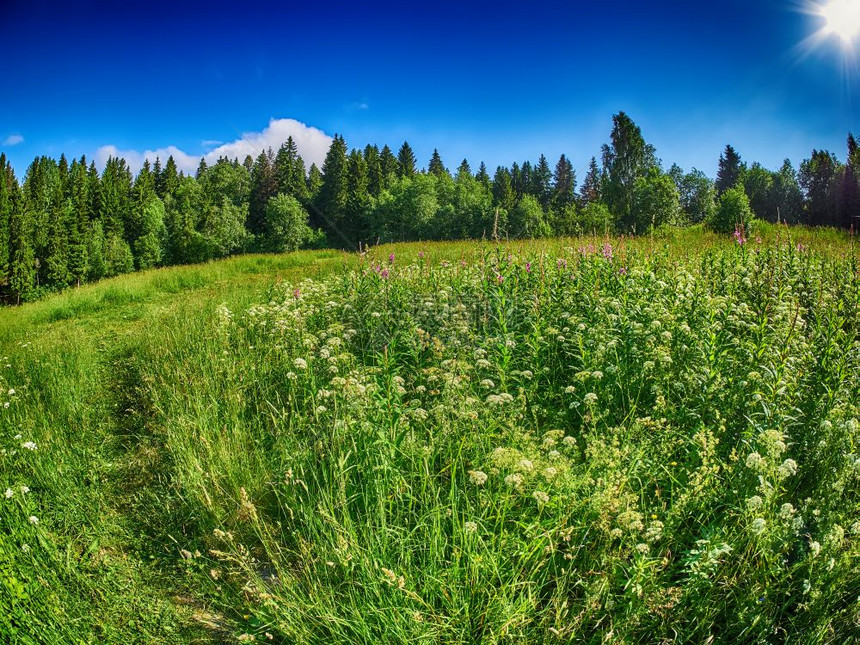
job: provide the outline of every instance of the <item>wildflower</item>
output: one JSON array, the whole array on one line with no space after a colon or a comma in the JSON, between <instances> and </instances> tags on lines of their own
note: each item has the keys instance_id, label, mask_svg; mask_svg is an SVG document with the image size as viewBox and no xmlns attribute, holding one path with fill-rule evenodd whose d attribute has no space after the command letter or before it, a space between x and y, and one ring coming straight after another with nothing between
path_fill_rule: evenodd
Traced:
<instances>
[{"instance_id":1,"label":"wildflower","mask_svg":"<svg viewBox=\"0 0 860 645\"><path fill-rule=\"evenodd\" d=\"M753 511L758 510L763 505L763 501L761 497L757 495L754 495L746 500L747 508Z\"/></svg>"},{"instance_id":2,"label":"wildflower","mask_svg":"<svg viewBox=\"0 0 860 645\"><path fill-rule=\"evenodd\" d=\"M778 469L778 474L781 479L785 479L793 475L797 472L797 464L795 460L791 459L786 459L780 466Z\"/></svg>"},{"instance_id":3,"label":"wildflower","mask_svg":"<svg viewBox=\"0 0 860 645\"><path fill-rule=\"evenodd\" d=\"M628 272L628 270L626 266L625 267L621 267L618 272L620 276L626 276Z\"/></svg>"},{"instance_id":4,"label":"wildflower","mask_svg":"<svg viewBox=\"0 0 860 645\"><path fill-rule=\"evenodd\" d=\"M643 543L638 543L635 548L640 554L647 554L649 550L649 546L647 544Z\"/></svg>"},{"instance_id":5,"label":"wildflower","mask_svg":"<svg viewBox=\"0 0 860 645\"><path fill-rule=\"evenodd\" d=\"M556 468L552 467L547 467L543 472L544 477L549 481L553 480L557 476L558 472Z\"/></svg>"},{"instance_id":6,"label":"wildflower","mask_svg":"<svg viewBox=\"0 0 860 645\"><path fill-rule=\"evenodd\" d=\"M8 391L8 395L11 396L15 395L16 392L14 388L10 388Z\"/></svg>"},{"instance_id":7,"label":"wildflower","mask_svg":"<svg viewBox=\"0 0 860 645\"><path fill-rule=\"evenodd\" d=\"M762 518L757 518L753 520L751 527L752 531L756 534L762 534L766 527L766 521Z\"/></svg>"},{"instance_id":8,"label":"wildflower","mask_svg":"<svg viewBox=\"0 0 860 645\"><path fill-rule=\"evenodd\" d=\"M505 483L509 486L515 487L519 487L522 483L523 479L522 475L519 473L514 473L505 477Z\"/></svg>"},{"instance_id":9,"label":"wildflower","mask_svg":"<svg viewBox=\"0 0 860 645\"><path fill-rule=\"evenodd\" d=\"M384 279L386 279L389 277L389 273L388 269L384 269L380 272L380 276Z\"/></svg>"},{"instance_id":10,"label":"wildflower","mask_svg":"<svg viewBox=\"0 0 860 645\"><path fill-rule=\"evenodd\" d=\"M477 486L481 486L485 484L488 479L488 475L482 471L478 471L470 470L468 472L470 479L473 484Z\"/></svg>"},{"instance_id":11,"label":"wildflower","mask_svg":"<svg viewBox=\"0 0 860 645\"><path fill-rule=\"evenodd\" d=\"M29 486L23 485L19 487L22 494L26 494L30 492Z\"/></svg>"},{"instance_id":12,"label":"wildflower","mask_svg":"<svg viewBox=\"0 0 860 645\"><path fill-rule=\"evenodd\" d=\"M550 497L546 492L540 491L533 491L532 496L540 505L544 505L550 501Z\"/></svg>"},{"instance_id":13,"label":"wildflower","mask_svg":"<svg viewBox=\"0 0 860 645\"><path fill-rule=\"evenodd\" d=\"M423 260L425 256L425 255L424 251L419 251L418 254L418 258Z\"/></svg>"},{"instance_id":14,"label":"wildflower","mask_svg":"<svg viewBox=\"0 0 860 645\"><path fill-rule=\"evenodd\" d=\"M38 525L39 523L39 518L35 516L30 516L28 519L29 522L34 525Z\"/></svg>"},{"instance_id":15,"label":"wildflower","mask_svg":"<svg viewBox=\"0 0 860 645\"><path fill-rule=\"evenodd\" d=\"M570 385L566 387L564 391L565 393L570 395L575 394L576 390L575 386Z\"/></svg>"},{"instance_id":16,"label":"wildflower","mask_svg":"<svg viewBox=\"0 0 860 645\"><path fill-rule=\"evenodd\" d=\"M11 499L14 495L14 493L12 489L11 488L7 488L5 492L5 496L7 499Z\"/></svg>"},{"instance_id":17,"label":"wildflower","mask_svg":"<svg viewBox=\"0 0 860 645\"><path fill-rule=\"evenodd\" d=\"M553 450L549 452L547 456L549 459L554 461L560 459L561 455L561 453L557 450Z\"/></svg>"},{"instance_id":18,"label":"wildflower","mask_svg":"<svg viewBox=\"0 0 860 645\"><path fill-rule=\"evenodd\" d=\"M591 392L586 394L584 398L584 402L588 405L590 405L596 403L598 396L594 393Z\"/></svg>"},{"instance_id":19,"label":"wildflower","mask_svg":"<svg viewBox=\"0 0 860 645\"><path fill-rule=\"evenodd\" d=\"M613 256L613 252L612 245L608 242L603 245L602 250L602 254L605 259L612 262Z\"/></svg>"},{"instance_id":20,"label":"wildflower","mask_svg":"<svg viewBox=\"0 0 860 645\"><path fill-rule=\"evenodd\" d=\"M780 516L784 519L791 519L795 512L796 512L794 506L790 503L784 503L780 509Z\"/></svg>"},{"instance_id":21,"label":"wildflower","mask_svg":"<svg viewBox=\"0 0 860 645\"><path fill-rule=\"evenodd\" d=\"M764 460L758 452L751 452L747 457L745 462L747 467L751 469L756 470L760 468L765 464Z\"/></svg>"},{"instance_id":22,"label":"wildflower","mask_svg":"<svg viewBox=\"0 0 860 645\"><path fill-rule=\"evenodd\" d=\"M395 254L393 253L392 252L389 256L388 260L389 264L394 264L395 260Z\"/></svg>"},{"instance_id":23,"label":"wildflower","mask_svg":"<svg viewBox=\"0 0 860 645\"><path fill-rule=\"evenodd\" d=\"M495 387L495 386L494 382L490 379L484 379L480 381L480 386L485 388L487 389L491 389Z\"/></svg>"},{"instance_id":24,"label":"wildflower","mask_svg":"<svg viewBox=\"0 0 860 645\"><path fill-rule=\"evenodd\" d=\"M30 550L30 546L27 544L22 544L21 549L24 553L28 553Z\"/></svg>"},{"instance_id":25,"label":"wildflower","mask_svg":"<svg viewBox=\"0 0 860 645\"><path fill-rule=\"evenodd\" d=\"M468 521L464 523L464 531L467 533L476 533L478 528L478 524L472 521Z\"/></svg>"},{"instance_id":26,"label":"wildflower","mask_svg":"<svg viewBox=\"0 0 860 645\"><path fill-rule=\"evenodd\" d=\"M577 443L575 438L572 436L568 435L563 438L562 441L563 444L568 447L575 447Z\"/></svg>"},{"instance_id":27,"label":"wildflower","mask_svg":"<svg viewBox=\"0 0 860 645\"><path fill-rule=\"evenodd\" d=\"M297 374L292 371L288 371L285 376L289 380L296 380L297 378Z\"/></svg>"},{"instance_id":28,"label":"wildflower","mask_svg":"<svg viewBox=\"0 0 860 645\"><path fill-rule=\"evenodd\" d=\"M743 226L742 224L740 228L736 227L733 236L736 242L739 246L743 246L747 241L747 239L744 234Z\"/></svg>"},{"instance_id":29,"label":"wildflower","mask_svg":"<svg viewBox=\"0 0 860 645\"><path fill-rule=\"evenodd\" d=\"M812 541L810 544L810 551L814 557L819 555L820 551L821 551L821 547L820 543L816 541Z\"/></svg>"},{"instance_id":30,"label":"wildflower","mask_svg":"<svg viewBox=\"0 0 860 645\"><path fill-rule=\"evenodd\" d=\"M528 459L521 459L518 463L518 467L525 472L530 472L534 469L534 465L532 461Z\"/></svg>"},{"instance_id":31,"label":"wildflower","mask_svg":"<svg viewBox=\"0 0 860 645\"><path fill-rule=\"evenodd\" d=\"M525 269L527 273L531 273L531 269L532 267L531 262L526 262Z\"/></svg>"},{"instance_id":32,"label":"wildflower","mask_svg":"<svg viewBox=\"0 0 860 645\"><path fill-rule=\"evenodd\" d=\"M32 441L28 441L24 443L23 442L22 447L31 451L35 451L37 449L37 445L33 442Z\"/></svg>"},{"instance_id":33,"label":"wildflower","mask_svg":"<svg viewBox=\"0 0 860 645\"><path fill-rule=\"evenodd\" d=\"M593 371L591 374L592 378L599 380L603 378L603 372L598 370L599 371Z\"/></svg>"},{"instance_id":34,"label":"wildflower","mask_svg":"<svg viewBox=\"0 0 860 645\"><path fill-rule=\"evenodd\" d=\"M303 369L301 370L307 369L308 365L305 359L301 358L298 358L294 359L293 364L297 369Z\"/></svg>"}]
</instances>

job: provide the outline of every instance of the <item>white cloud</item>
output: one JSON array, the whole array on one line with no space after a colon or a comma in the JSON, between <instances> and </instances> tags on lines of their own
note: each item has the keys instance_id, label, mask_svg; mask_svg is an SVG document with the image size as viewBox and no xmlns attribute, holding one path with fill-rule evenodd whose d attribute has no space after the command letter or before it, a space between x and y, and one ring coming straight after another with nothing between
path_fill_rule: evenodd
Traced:
<instances>
[{"instance_id":1,"label":"white cloud","mask_svg":"<svg viewBox=\"0 0 860 645\"><path fill-rule=\"evenodd\" d=\"M24 137L18 133L10 135L4 140L2 145L9 146L14 146L19 144L24 141Z\"/></svg>"},{"instance_id":2,"label":"white cloud","mask_svg":"<svg viewBox=\"0 0 860 645\"><path fill-rule=\"evenodd\" d=\"M205 139L200 143L204 147L210 147L220 145L224 143L223 141L217 140L213 140Z\"/></svg>"},{"instance_id":3,"label":"white cloud","mask_svg":"<svg viewBox=\"0 0 860 645\"><path fill-rule=\"evenodd\" d=\"M262 132L244 132L239 139L219 146L203 154L190 154L174 146L170 146L141 152L136 150L120 150L114 145L100 146L95 155L95 164L102 168L109 157L121 157L125 159L132 171L136 173L142 166L145 159L149 159L152 164L158 156L163 164L172 155L178 168L188 174L196 172L201 156L211 165L215 163L219 157L238 158L241 163L248 154L255 158L264 150L271 148L275 151L291 136L296 144L299 153L303 158L307 167L314 163L321 168L326 154L332 142L332 138L320 130L293 119L272 119ZM221 142L203 141L214 145Z\"/></svg>"}]
</instances>

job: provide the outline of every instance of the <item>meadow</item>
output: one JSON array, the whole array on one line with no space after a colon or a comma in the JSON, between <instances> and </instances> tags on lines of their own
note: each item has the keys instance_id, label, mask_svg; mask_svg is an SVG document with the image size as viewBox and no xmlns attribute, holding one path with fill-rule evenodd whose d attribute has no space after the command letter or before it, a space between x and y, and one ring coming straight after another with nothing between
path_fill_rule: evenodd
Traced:
<instances>
[{"instance_id":1,"label":"meadow","mask_svg":"<svg viewBox=\"0 0 860 645\"><path fill-rule=\"evenodd\" d=\"M45 643L854 643L860 638L860 271L854 238L842 232L762 225L746 237L716 236L697 227L638 238L572 238L516 242L414 243L377 247L362 255L325 251L239 257L212 263L143 272L68 291L34 304L0 310L0 494L0 642Z\"/></svg>"}]
</instances>

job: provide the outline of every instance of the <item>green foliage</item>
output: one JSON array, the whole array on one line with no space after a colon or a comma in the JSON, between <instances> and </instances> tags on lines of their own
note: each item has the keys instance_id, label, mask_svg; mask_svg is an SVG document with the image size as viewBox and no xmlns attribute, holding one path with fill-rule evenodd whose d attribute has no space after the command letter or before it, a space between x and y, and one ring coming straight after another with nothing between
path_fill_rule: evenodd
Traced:
<instances>
[{"instance_id":1,"label":"green foliage","mask_svg":"<svg viewBox=\"0 0 860 645\"><path fill-rule=\"evenodd\" d=\"M718 171L715 186L718 197L731 188L735 187L742 179L745 171L745 167L741 160L740 156L731 145L727 145L720 157L718 167Z\"/></svg>"},{"instance_id":2,"label":"green foliage","mask_svg":"<svg viewBox=\"0 0 860 645\"><path fill-rule=\"evenodd\" d=\"M613 116L613 129L610 136L611 143L603 146L603 172L606 178L603 187L603 197L610 210L618 219L617 224L620 230L630 231L637 223L637 218L634 212L634 207L637 179L646 175L650 170L658 165L656 160L653 146L646 144L640 129L623 111Z\"/></svg>"},{"instance_id":3,"label":"green foliage","mask_svg":"<svg viewBox=\"0 0 860 645\"><path fill-rule=\"evenodd\" d=\"M748 227L753 219L753 214L750 208L749 201L742 186L735 186L724 191L720 198L719 205L711 218L705 221L705 225L711 230L718 233L730 233L741 227Z\"/></svg>"},{"instance_id":4,"label":"green foliage","mask_svg":"<svg viewBox=\"0 0 860 645\"><path fill-rule=\"evenodd\" d=\"M312 241L314 235L308 224L308 214L297 199L289 195L279 194L269 202L266 213L267 229L262 245L263 248L269 251L278 253L298 250L306 243Z\"/></svg>"},{"instance_id":5,"label":"green foliage","mask_svg":"<svg viewBox=\"0 0 860 645\"><path fill-rule=\"evenodd\" d=\"M138 269L148 269L158 266L162 260L167 239L167 230L164 222L165 210L162 201L156 196L152 196L143 209L141 220L141 235L135 240L134 253Z\"/></svg>"},{"instance_id":6,"label":"green foliage","mask_svg":"<svg viewBox=\"0 0 860 645\"><path fill-rule=\"evenodd\" d=\"M629 219L633 231L643 233L668 223L677 224L681 213L678 189L670 176L661 172L657 167L651 167L646 174L637 178L634 187L634 195L633 210Z\"/></svg>"},{"instance_id":7,"label":"green foliage","mask_svg":"<svg viewBox=\"0 0 860 645\"><path fill-rule=\"evenodd\" d=\"M546 220L541 206L535 197L531 195L524 195L508 214L507 225L507 233L510 238L537 238L551 236L551 230Z\"/></svg>"},{"instance_id":8,"label":"green foliage","mask_svg":"<svg viewBox=\"0 0 860 645\"><path fill-rule=\"evenodd\" d=\"M130 248L128 244L121 236L116 233L111 233L106 236L103 250L104 266L104 273L105 277L111 277L134 271L134 259Z\"/></svg>"}]
</instances>

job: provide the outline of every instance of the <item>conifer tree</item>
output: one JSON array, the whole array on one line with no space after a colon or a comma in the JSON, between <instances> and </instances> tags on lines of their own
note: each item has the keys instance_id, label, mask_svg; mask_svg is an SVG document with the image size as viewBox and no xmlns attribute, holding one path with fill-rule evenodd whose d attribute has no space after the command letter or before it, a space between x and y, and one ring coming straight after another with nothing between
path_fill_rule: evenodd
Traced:
<instances>
[{"instance_id":1,"label":"conifer tree","mask_svg":"<svg viewBox=\"0 0 860 645\"><path fill-rule=\"evenodd\" d=\"M7 161L4 153L0 153L0 299L6 290L10 272L10 223L12 215L13 195L17 190L11 166Z\"/></svg>"},{"instance_id":2,"label":"conifer tree","mask_svg":"<svg viewBox=\"0 0 860 645\"><path fill-rule=\"evenodd\" d=\"M485 188L487 192L491 192L492 188L492 183L487 170L485 163L482 161L480 164L479 169L475 177L478 182Z\"/></svg>"},{"instance_id":3,"label":"conifer tree","mask_svg":"<svg viewBox=\"0 0 860 645\"><path fill-rule=\"evenodd\" d=\"M471 175L471 169L467 159L464 158L459 166L457 175L458 177L464 174Z\"/></svg>"},{"instance_id":4,"label":"conifer tree","mask_svg":"<svg viewBox=\"0 0 860 645\"><path fill-rule=\"evenodd\" d=\"M563 153L557 162L553 178L553 194L552 203L554 208L560 211L564 210L568 206L575 202L576 177L571 162Z\"/></svg>"},{"instance_id":5,"label":"conifer tree","mask_svg":"<svg viewBox=\"0 0 860 645\"><path fill-rule=\"evenodd\" d=\"M377 146L367 145L364 150L364 159L367 169L368 186L367 187L368 193L376 198L384 188L384 178L380 154Z\"/></svg>"},{"instance_id":6,"label":"conifer tree","mask_svg":"<svg viewBox=\"0 0 860 645\"><path fill-rule=\"evenodd\" d=\"M837 187L841 169L834 153L822 150L813 150L811 158L803 161L800 166L799 177L799 182L805 194L806 202L806 223L812 225L835 226L839 225L837 209Z\"/></svg>"},{"instance_id":7,"label":"conifer tree","mask_svg":"<svg viewBox=\"0 0 860 645\"><path fill-rule=\"evenodd\" d=\"M718 197L730 188L736 186L742 177L743 167L740 156L731 145L726 145L724 152L720 156L716 181L715 186Z\"/></svg>"},{"instance_id":8,"label":"conifer tree","mask_svg":"<svg viewBox=\"0 0 860 645\"><path fill-rule=\"evenodd\" d=\"M70 200L71 214L69 222L68 251L68 267L71 281L78 287L86 280L89 269L89 261L87 245L87 238L90 221L90 203L86 161L83 156L80 161L73 163L71 171L71 193Z\"/></svg>"},{"instance_id":9,"label":"conifer tree","mask_svg":"<svg viewBox=\"0 0 860 645\"><path fill-rule=\"evenodd\" d=\"M9 229L10 264L9 271L9 282L10 292L18 304L30 294L36 284L37 272L35 263L36 259L33 246L33 228L34 220L31 208L27 202L19 197L13 200ZM16 204L20 199L23 203Z\"/></svg>"},{"instance_id":10,"label":"conifer tree","mask_svg":"<svg viewBox=\"0 0 860 645\"><path fill-rule=\"evenodd\" d=\"M343 234L348 238L351 243L356 243L365 238L368 233L367 224L369 217L370 202L368 165L364 157L358 150L352 150L348 158L347 171L347 200L344 220L341 229Z\"/></svg>"},{"instance_id":11,"label":"conifer tree","mask_svg":"<svg viewBox=\"0 0 860 645\"><path fill-rule=\"evenodd\" d=\"M271 149L260 153L255 162L251 174L251 187L247 228L249 232L255 235L261 235L265 230L265 214L268 201L278 193L278 180L276 175Z\"/></svg>"},{"instance_id":12,"label":"conifer tree","mask_svg":"<svg viewBox=\"0 0 860 645\"><path fill-rule=\"evenodd\" d=\"M510 172L506 167L498 166L493 179L492 190L494 206L504 210L507 214L512 209L515 203L515 196L513 192Z\"/></svg>"},{"instance_id":13,"label":"conifer tree","mask_svg":"<svg viewBox=\"0 0 860 645\"><path fill-rule=\"evenodd\" d=\"M167 161L163 171L158 177L156 184L156 194L163 200L173 197L179 185L179 175L175 161L171 154Z\"/></svg>"},{"instance_id":14,"label":"conifer tree","mask_svg":"<svg viewBox=\"0 0 860 645\"><path fill-rule=\"evenodd\" d=\"M319 220L312 223L313 229L322 226L329 236L329 240L337 244L345 244L351 247L351 242L347 235L341 230L346 213L346 208L349 195L347 165L347 147L343 136L335 135L325 159L322 171L323 179L316 201L316 214Z\"/></svg>"},{"instance_id":15,"label":"conifer tree","mask_svg":"<svg viewBox=\"0 0 860 645\"><path fill-rule=\"evenodd\" d=\"M397 157L395 157L389 146L385 145L380 154L380 160L382 180L382 189L386 190L391 187L394 180L398 175L399 163Z\"/></svg>"},{"instance_id":16,"label":"conifer tree","mask_svg":"<svg viewBox=\"0 0 860 645\"><path fill-rule=\"evenodd\" d=\"M307 189L308 199L310 203L314 203L319 193L323 179L322 173L316 165L315 163L312 163L308 172L307 183Z\"/></svg>"},{"instance_id":17,"label":"conifer tree","mask_svg":"<svg viewBox=\"0 0 860 645\"><path fill-rule=\"evenodd\" d=\"M416 171L416 161L414 153L408 143L405 140L399 151L397 159L398 159L398 177L411 177L415 175Z\"/></svg>"},{"instance_id":18,"label":"conifer tree","mask_svg":"<svg viewBox=\"0 0 860 645\"><path fill-rule=\"evenodd\" d=\"M601 174L596 161L596 157L592 157L589 164L589 168L580 190L580 206L584 208L587 204L601 201Z\"/></svg>"},{"instance_id":19,"label":"conifer tree","mask_svg":"<svg viewBox=\"0 0 860 645\"><path fill-rule=\"evenodd\" d=\"M541 153L538 163L533 171L531 180L532 186L530 193L536 197L545 210L550 206L552 194L552 172L545 156Z\"/></svg>"},{"instance_id":20,"label":"conifer tree","mask_svg":"<svg viewBox=\"0 0 860 645\"><path fill-rule=\"evenodd\" d=\"M444 165L437 149L434 149L428 168L428 174L440 177L447 175L449 175L448 171Z\"/></svg>"}]
</instances>

